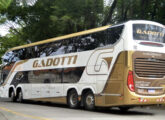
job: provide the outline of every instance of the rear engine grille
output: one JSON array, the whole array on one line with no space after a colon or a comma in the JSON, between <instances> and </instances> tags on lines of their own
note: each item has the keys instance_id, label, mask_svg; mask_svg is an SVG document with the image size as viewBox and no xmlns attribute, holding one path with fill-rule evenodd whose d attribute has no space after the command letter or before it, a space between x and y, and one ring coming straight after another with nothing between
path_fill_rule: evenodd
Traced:
<instances>
[{"instance_id":1,"label":"rear engine grille","mask_svg":"<svg viewBox=\"0 0 165 120\"><path fill-rule=\"evenodd\" d=\"M136 58L134 62L135 73L140 77L144 77L157 78L163 78L165 75L165 60L152 58Z\"/></svg>"}]
</instances>

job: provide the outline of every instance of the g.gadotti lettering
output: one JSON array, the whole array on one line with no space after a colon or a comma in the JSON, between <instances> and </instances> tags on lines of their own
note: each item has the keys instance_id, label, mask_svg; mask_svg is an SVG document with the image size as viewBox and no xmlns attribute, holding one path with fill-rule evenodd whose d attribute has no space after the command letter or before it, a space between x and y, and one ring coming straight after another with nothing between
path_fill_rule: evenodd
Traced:
<instances>
[{"instance_id":1,"label":"g.gadotti lettering","mask_svg":"<svg viewBox=\"0 0 165 120\"><path fill-rule=\"evenodd\" d=\"M64 63L67 63L67 65L76 64L77 59L77 55L73 55L75 56L70 56L58 57L45 59L39 60L35 60L33 63L33 68L41 67L45 67L54 66L64 65Z\"/></svg>"}]
</instances>

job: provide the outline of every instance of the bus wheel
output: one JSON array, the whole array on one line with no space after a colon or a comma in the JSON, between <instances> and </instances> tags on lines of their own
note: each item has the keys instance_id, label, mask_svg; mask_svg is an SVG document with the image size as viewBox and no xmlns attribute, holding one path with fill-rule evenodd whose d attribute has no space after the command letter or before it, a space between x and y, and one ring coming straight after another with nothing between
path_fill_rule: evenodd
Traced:
<instances>
[{"instance_id":1,"label":"bus wheel","mask_svg":"<svg viewBox=\"0 0 165 120\"><path fill-rule=\"evenodd\" d=\"M23 94L21 90L18 92L18 94L17 101L21 103L23 102Z\"/></svg>"},{"instance_id":2,"label":"bus wheel","mask_svg":"<svg viewBox=\"0 0 165 120\"><path fill-rule=\"evenodd\" d=\"M71 90L68 95L67 100L67 102L70 108L78 108L79 106L78 94L77 94L76 90Z\"/></svg>"},{"instance_id":3,"label":"bus wheel","mask_svg":"<svg viewBox=\"0 0 165 120\"><path fill-rule=\"evenodd\" d=\"M16 97L14 91L12 91L11 94L10 98L12 102L16 102Z\"/></svg>"},{"instance_id":4,"label":"bus wheel","mask_svg":"<svg viewBox=\"0 0 165 120\"><path fill-rule=\"evenodd\" d=\"M93 92L89 91L85 94L85 95L83 99L83 102L85 109L89 110L93 110L95 107L95 98Z\"/></svg>"}]
</instances>

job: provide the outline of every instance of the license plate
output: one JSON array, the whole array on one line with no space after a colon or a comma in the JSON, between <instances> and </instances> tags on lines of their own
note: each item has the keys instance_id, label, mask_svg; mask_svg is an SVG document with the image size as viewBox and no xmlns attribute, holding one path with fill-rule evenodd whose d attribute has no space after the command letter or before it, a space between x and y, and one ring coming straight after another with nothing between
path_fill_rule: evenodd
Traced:
<instances>
[{"instance_id":1,"label":"license plate","mask_svg":"<svg viewBox=\"0 0 165 120\"><path fill-rule=\"evenodd\" d=\"M156 92L154 91L156 90L150 89L149 88L148 93L152 94Z\"/></svg>"}]
</instances>

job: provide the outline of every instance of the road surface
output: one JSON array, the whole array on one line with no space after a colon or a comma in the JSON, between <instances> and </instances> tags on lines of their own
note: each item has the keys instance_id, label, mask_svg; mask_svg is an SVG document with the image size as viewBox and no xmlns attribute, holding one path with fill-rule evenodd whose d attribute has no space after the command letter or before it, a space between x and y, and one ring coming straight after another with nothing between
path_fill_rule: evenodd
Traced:
<instances>
[{"instance_id":1,"label":"road surface","mask_svg":"<svg viewBox=\"0 0 165 120\"><path fill-rule=\"evenodd\" d=\"M24 103L13 103L6 99L0 99L0 120L165 120L165 108L161 107L146 107L142 108L138 107L132 109L127 112L123 112L117 109L118 108L106 109L98 109L94 111L87 111L81 108L79 109L73 110L75 109L70 109L65 105L60 105L49 103L34 102L28 101Z\"/></svg>"}]
</instances>

